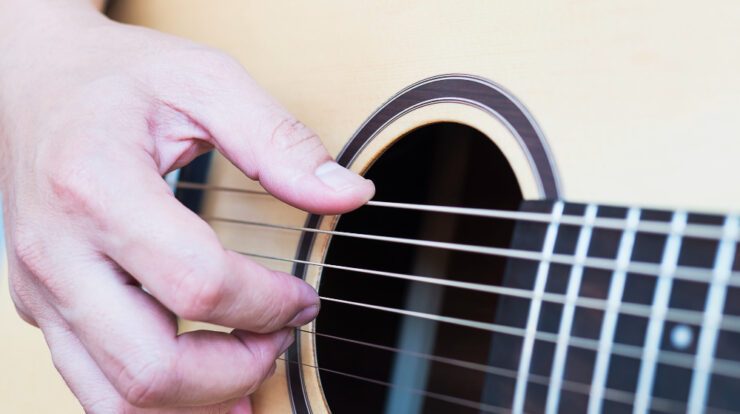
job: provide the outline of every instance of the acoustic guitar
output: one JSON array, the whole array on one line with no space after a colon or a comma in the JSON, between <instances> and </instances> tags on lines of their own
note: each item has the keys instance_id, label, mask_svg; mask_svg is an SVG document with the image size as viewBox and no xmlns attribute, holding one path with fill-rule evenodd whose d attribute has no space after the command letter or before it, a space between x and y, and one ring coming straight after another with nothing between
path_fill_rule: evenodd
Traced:
<instances>
[{"instance_id":1,"label":"acoustic guitar","mask_svg":"<svg viewBox=\"0 0 740 414\"><path fill-rule=\"evenodd\" d=\"M257 413L740 413L740 217L740 3L733 1L700 2L582 1L534 2L453 1L298 2L131 0L114 2L111 17L190 38L233 53L260 83L317 133L339 162L375 181L376 199L356 211L340 216L313 216L281 204L214 153L180 170L176 185L178 198L210 223L228 248L301 278L317 288L323 305L317 321L296 330L296 344L281 357L277 372L253 397Z\"/></svg>"}]
</instances>

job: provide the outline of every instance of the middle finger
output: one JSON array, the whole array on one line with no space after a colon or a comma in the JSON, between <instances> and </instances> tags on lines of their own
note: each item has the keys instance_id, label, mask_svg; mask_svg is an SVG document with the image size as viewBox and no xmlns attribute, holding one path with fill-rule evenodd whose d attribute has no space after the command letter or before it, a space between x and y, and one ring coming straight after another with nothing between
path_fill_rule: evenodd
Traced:
<instances>
[{"instance_id":1,"label":"middle finger","mask_svg":"<svg viewBox=\"0 0 740 414\"><path fill-rule=\"evenodd\" d=\"M76 277L76 286L65 294L74 307L60 306L60 312L109 381L128 402L137 406L183 406L213 404L239 398L255 390L270 372L276 359L292 342L292 331L284 330L269 334L259 335L237 330L229 334L219 332L199 331L177 335L176 321L173 315L139 287L122 283L115 267L107 261L77 262L64 268L67 277Z\"/></svg>"}]
</instances>

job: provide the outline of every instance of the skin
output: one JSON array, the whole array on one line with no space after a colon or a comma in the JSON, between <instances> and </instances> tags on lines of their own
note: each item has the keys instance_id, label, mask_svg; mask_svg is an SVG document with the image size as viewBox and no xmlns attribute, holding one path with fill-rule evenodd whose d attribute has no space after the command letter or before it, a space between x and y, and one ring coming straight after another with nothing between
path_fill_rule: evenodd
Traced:
<instances>
[{"instance_id":1,"label":"skin","mask_svg":"<svg viewBox=\"0 0 740 414\"><path fill-rule=\"evenodd\" d=\"M57 368L86 411L94 413L142 412L214 413L251 411L248 397L274 370L276 358L292 343L292 329L313 320L320 308L316 291L295 277L269 270L224 248L208 225L177 202L161 177L214 147L246 174L286 203L316 213L341 213L360 206L373 196L374 184L334 164L318 137L265 93L236 61L221 52L152 30L110 22L87 0L0 0L0 181L4 198L11 294L20 316L42 330ZM176 316L233 327L231 334L202 331L177 335Z\"/></svg>"}]
</instances>

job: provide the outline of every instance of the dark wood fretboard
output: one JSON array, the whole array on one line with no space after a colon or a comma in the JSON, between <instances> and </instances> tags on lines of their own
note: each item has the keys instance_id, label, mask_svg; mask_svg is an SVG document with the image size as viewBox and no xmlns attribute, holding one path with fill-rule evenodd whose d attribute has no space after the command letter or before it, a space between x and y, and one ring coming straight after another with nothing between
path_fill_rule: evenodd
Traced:
<instances>
[{"instance_id":1,"label":"dark wood fretboard","mask_svg":"<svg viewBox=\"0 0 740 414\"><path fill-rule=\"evenodd\" d=\"M487 376L482 401L496 407L511 407L514 411L555 413L598 412L619 413L646 412L740 412L740 254L737 217L553 202L525 202L522 211L552 214L551 222L518 222L511 248L541 253L542 261L510 259L503 285L532 292L531 298L505 297L500 300L495 323L527 330L524 337L497 334L492 338L489 365L518 371L517 378ZM612 224L623 222L621 229Z\"/></svg>"}]
</instances>

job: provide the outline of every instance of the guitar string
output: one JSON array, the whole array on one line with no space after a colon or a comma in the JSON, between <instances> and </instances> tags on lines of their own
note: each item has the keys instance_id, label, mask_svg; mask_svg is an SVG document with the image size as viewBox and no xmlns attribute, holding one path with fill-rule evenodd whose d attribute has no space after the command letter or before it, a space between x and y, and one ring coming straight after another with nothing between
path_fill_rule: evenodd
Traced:
<instances>
[{"instance_id":1,"label":"guitar string","mask_svg":"<svg viewBox=\"0 0 740 414\"><path fill-rule=\"evenodd\" d=\"M353 302L329 297L321 297L322 300L373 309L387 312L405 314L422 318L436 320L443 317L443 322L518 336L524 336L524 329L500 325L424 313L384 307L357 302ZM238 252L252 257L331 268L350 271L357 270L367 273L410 280L416 280L423 277L389 272L375 271L328 264L323 264L295 259L277 258L269 256L249 253ZM677 352L661 351L661 358L665 359L664 363L690 369L693 365L693 358ZM734 378L740 378L737 374L740 370L740 363L728 360L716 359L721 368L713 368L712 372ZM524 294L526 290L494 286L482 285L486 291L499 293L503 296L509 295L528 298L534 296ZM641 352L639 347L618 343L614 343L618 350L614 353L633 358L641 359ZM598 350L598 341L585 338L574 337L575 346L594 351ZM473 283L451 281L442 279L433 279L441 285L465 288L475 287ZM686 323L687 314L668 311L666 319ZM557 339L557 335L544 332L538 332L537 339L554 343ZM563 303L567 300L563 295L555 294L545 294L543 300ZM598 300L587 298L577 298L574 303L593 307ZM638 305L633 310L631 306L624 306L628 311L622 313L637 313ZM622 305L637 305L624 303ZM642 316L647 315L641 311Z\"/></svg>"},{"instance_id":2,"label":"guitar string","mask_svg":"<svg viewBox=\"0 0 740 414\"><path fill-rule=\"evenodd\" d=\"M476 409L481 409L484 405L489 412L511 412L509 408L502 407L485 404L445 394L432 392L424 390L396 385L389 382L307 363L288 360L283 357L278 357L277 360L312 369L372 383L389 388L398 389L465 406ZM654 397L649 408L654 411L669 413L680 412L686 408L686 402L658 397ZM631 405L634 400L634 394L626 391L617 390L606 388L604 395L605 400ZM574 392L589 396L588 385L566 380L561 386L562 390ZM505 371L511 371L515 377L517 372L494 367L484 366L481 372L504 376L509 376ZM411 352L413 355L429 359L433 361L455 365L449 358L443 358L432 355L425 355ZM730 411L716 407L706 406L704 411L709 414L737 414L737 411ZM532 382L544 385L549 385L547 377L530 373L527 378ZM348 340L360 345L376 347L380 349L393 349L386 346L371 344L360 341ZM344 340L346 339L304 330L300 330L311 335L322 336ZM466 364L470 363L458 360L459 363Z\"/></svg>"},{"instance_id":3,"label":"guitar string","mask_svg":"<svg viewBox=\"0 0 740 414\"><path fill-rule=\"evenodd\" d=\"M515 212L503 210L492 210L430 205L371 201L367 204L371 206L455 214L539 222L549 222L551 215L546 213ZM366 235L355 233L336 232L305 228L276 225L262 223L219 218L213 217L212 220L231 222L248 225L263 226L288 230L320 233L341 236L369 238L379 237L386 238L385 236ZM285 259L241 252L249 256L260 257L266 259L278 260L317 266L332 267L342 270L358 271L371 274L402 276L402 278L421 280L428 279L424 281L429 283L429 277L395 274L391 272L386 272L317 263L292 259ZM681 236L715 239L721 235L717 230L718 226L699 224L689 224ZM271 195L263 191L239 189L213 186L195 183L182 182L178 184L178 188L188 188L193 189L198 188L213 191L227 191L258 195ZM638 224L638 231L650 233L665 234L670 234L668 223L645 221ZM626 220L609 218L597 218L592 227L622 230ZM685 269L677 269L677 278L699 281L707 281L703 276L700 268L683 267ZM487 406L471 401L460 399L456 397L442 395L419 390L415 390L433 398L446 399L450 402L463 402L467 405L474 404L473 408L482 409ZM392 387L392 384L367 378L361 378L352 374L344 373L313 366L306 364L301 364L312 368L342 375L346 375ZM484 287L496 289L500 287L464 282L446 281L458 285L453 287L473 289ZM575 302L580 306L598 309L595 304L602 301L598 299L580 298ZM340 300L334 298L322 297L322 299L346 304L374 308L381 311L382 307L354 302ZM677 320L690 323L692 312L701 316L700 312L677 310L684 315L673 315ZM565 224L582 225L584 220L577 216L564 216L561 222ZM564 298L558 298L558 294L544 294L542 300L565 304ZM637 262L638 269L630 269L630 273L640 273L652 276L658 276L638 267L651 264ZM630 306L635 305L634 309L622 313L638 313L641 306L649 308L649 306L634 304L621 304ZM397 240L383 240L394 242L428 242L422 240L391 238ZM732 321L729 327L724 325L724 329L738 329L735 325L739 321ZM511 293L519 289L507 288L502 289L509 289L512 296L521 296L521 292ZM589 389L588 385L576 383L567 386L573 388L579 388L578 384ZM605 268L605 263L601 262L589 267ZM678 402L662 399L664 403L675 406ZM613 395L621 391L606 389L605 393ZM357 342L346 338L332 337L336 339ZM315 332L301 330L305 332L315 335L322 335ZM737 277L740 272L732 272L732 277ZM462 245L464 246L485 248L485 246L478 246ZM661 399L654 399L657 403L661 406ZM721 363L726 362L734 363L734 361L727 361L717 360ZM665 317L670 320L672 311ZM427 355L431 358L439 359L439 357ZM733 368L726 375L737 370ZM538 260L537 258L527 258L523 259ZM366 346L371 346L371 344L361 343ZM452 322L454 319L441 322ZM553 262L558 263L558 257ZM425 315L426 318L434 315ZM659 407L650 407L657 410ZM711 408L712 413L717 411ZM505 251L514 249L501 249ZM577 337L574 339L586 339ZM484 368L492 368L485 365ZM678 353L675 357L682 355ZM458 363L465 363L463 360ZM527 251L517 251L523 253ZM735 285L730 282L730 286ZM580 388L582 392L587 392ZM567 262L563 264L572 264ZM388 311L391 309L382 309ZM688 322L686 316L690 319Z\"/></svg>"},{"instance_id":4,"label":"guitar string","mask_svg":"<svg viewBox=\"0 0 740 414\"><path fill-rule=\"evenodd\" d=\"M464 406L486 412L503 413L511 414L511 410L508 408L486 404L444 394L427 391L414 388L400 386L384 381L375 379L305 363L300 363L296 361L291 361L279 356L277 360L296 365L346 377L390 388L398 389L451 403L457 405ZM650 407L651 411L656 411L668 413L681 412L676 410L677 406L685 407L686 404L653 396ZM731 411L714 407L706 406L704 412L708 414L737 414L739 411ZM625 404L631 404L633 401L625 401Z\"/></svg>"},{"instance_id":5,"label":"guitar string","mask_svg":"<svg viewBox=\"0 0 740 414\"><path fill-rule=\"evenodd\" d=\"M544 213L461 207L380 201L371 200L366 203L366 206L431 212L513 220L548 223L553 219L550 213ZM262 190L252 190L218 186L189 182L179 182L175 187L188 190L200 190L204 192L230 192L273 197L270 193ZM683 233L684 237L719 239L722 235L722 225L688 223ZM645 220L640 222L637 227L637 232L665 235L670 234L670 223L665 222ZM616 218L597 217L591 226L598 228L617 230L623 230L626 224L626 219ZM575 215L563 215L560 220L560 224L573 225L584 225L583 217ZM735 241L740 241L740 237L736 237Z\"/></svg>"},{"instance_id":6,"label":"guitar string","mask_svg":"<svg viewBox=\"0 0 740 414\"><path fill-rule=\"evenodd\" d=\"M279 356L277 360L292 364L346 377L383 386L388 388L397 389L431 398L450 403L454 405L462 406L485 412L496 413L504 413L509 414L510 410L506 408L478 402L458 397L414 388L395 385L386 381L379 380L358 375L304 363L300 363L296 361L291 361Z\"/></svg>"},{"instance_id":7,"label":"guitar string","mask_svg":"<svg viewBox=\"0 0 740 414\"><path fill-rule=\"evenodd\" d=\"M205 221L218 222L280 230L320 234L402 244L479 254L540 262L545 261L559 264L572 265L576 263L573 256L565 254L554 254L546 256L540 252L534 251L446 242L348 232L282 225L212 216L200 215ZM691 266L677 266L672 278L698 282L710 283L712 279L712 270ZM655 277L660 276L660 264L634 261L628 264L626 271L630 273L635 273ZM585 267L612 271L616 269L617 264L615 259L588 257L582 262ZM727 285L734 287L740 287L740 271L733 271Z\"/></svg>"},{"instance_id":8,"label":"guitar string","mask_svg":"<svg viewBox=\"0 0 740 414\"><path fill-rule=\"evenodd\" d=\"M363 347L371 348L393 353L403 354L465 369L514 379L518 378L519 374L516 370L493 366L459 359L412 351L390 346L384 345L318 332L308 329L297 328L299 332L322 338L349 343ZM653 397L653 403L650 408L656 410L668 412L679 412L685 410L687 405L682 401L659 397ZM627 404L633 404L635 393L605 387L602 399ZM589 384L564 379L561 385L562 390L573 392L585 395L591 395L591 388ZM524 375L528 382L548 386L550 383L549 376L530 373ZM724 412L724 410L707 407L710 412ZM316 368L310 364L303 365Z\"/></svg>"},{"instance_id":9,"label":"guitar string","mask_svg":"<svg viewBox=\"0 0 740 414\"><path fill-rule=\"evenodd\" d=\"M498 333L518 337L525 337L525 329L506 325L465 319L388 307L324 296L320 296L321 300L354 307L358 307L382 312L398 314L480 330L487 332ZM656 360L662 364L691 369L693 368L694 358L680 352L661 350ZM715 358L715 363L708 372L740 380L740 362L725 359ZM634 359L642 359L642 347L614 342L612 346L612 354ZM599 340L572 336L567 339L568 346L594 351L598 350ZM550 332L538 331L535 335L535 339L552 343L557 343L558 335Z\"/></svg>"},{"instance_id":10,"label":"guitar string","mask_svg":"<svg viewBox=\"0 0 740 414\"><path fill-rule=\"evenodd\" d=\"M254 258L327 268L361 274L378 276L475 291L503 296L508 296L532 300L542 300L548 302L562 304L568 304L572 303L580 307L609 312L618 312L624 314L646 318L650 316L651 306L628 302L622 302L615 306L609 304L607 300L588 297L579 297L574 300L570 300L563 294L547 292L540 294L532 293L531 290L471 282L467 282L424 276L368 269L295 259L278 257L242 251L235 252ZM665 315L665 320L678 323L700 325L703 321L704 314L699 311L672 308ZM721 329L740 334L740 317L725 315L719 325Z\"/></svg>"}]
</instances>

